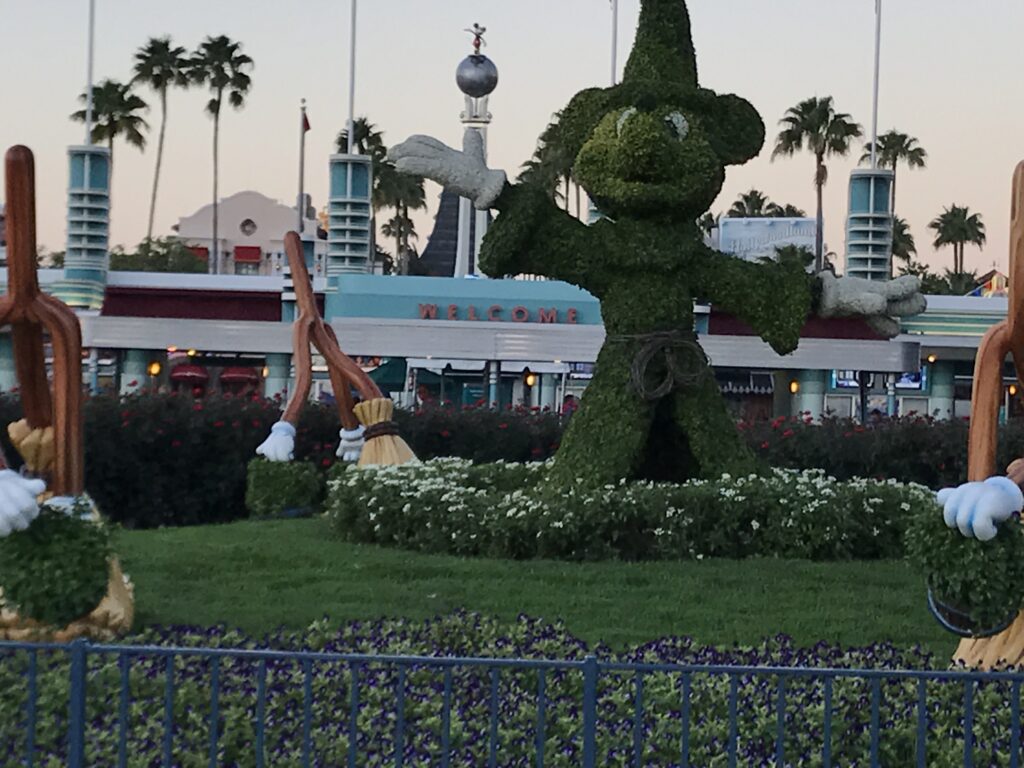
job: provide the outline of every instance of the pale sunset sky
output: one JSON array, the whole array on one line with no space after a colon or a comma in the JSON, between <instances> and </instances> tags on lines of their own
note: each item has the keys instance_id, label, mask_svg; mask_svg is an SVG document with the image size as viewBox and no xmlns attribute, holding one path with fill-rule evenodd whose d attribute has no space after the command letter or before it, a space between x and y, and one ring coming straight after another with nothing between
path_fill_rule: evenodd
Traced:
<instances>
[{"instance_id":1,"label":"pale sunset sky","mask_svg":"<svg viewBox=\"0 0 1024 768\"><path fill-rule=\"evenodd\" d=\"M1010 182L1015 163L1024 157L1024 101L1022 97L1024 2L1017 0L885 0L880 131L895 128L917 137L930 155L926 171L899 171L897 212L908 219L923 259L940 269L952 265L951 253L934 253L927 223L952 202L982 213L990 238L985 251L967 250L967 267L981 272L1007 263ZM579 88L609 83L611 20L608 0L360 0L357 111L378 125L391 145L414 133L428 133L457 146L461 140L461 97L454 84L455 65L469 52L468 26L477 21L488 28L486 51L500 68L501 82L492 100L491 165L514 173L530 157L540 131ZM327 157L347 112L349 0L97 0L96 78L129 79L133 52L150 37L168 35L191 50L205 35L225 34L241 42L255 61L252 90L243 111L226 109L222 117L220 195L252 189L292 205L297 191L299 99L306 97L312 126L307 145L307 189L319 209L327 192ZM689 0L702 85L748 98L760 110L772 138L784 110L806 97L827 95L870 130L874 0ZM53 250L63 250L67 145L81 143L84 129L68 119L85 84L87 0L0 0L0 148L23 142L36 152L40 243ZM164 170L157 214L157 235L170 234L173 223L211 201L211 121L203 112L206 94L172 91ZM160 113L154 95L141 91L150 104L151 144L144 154L120 142L115 146L111 243L132 246L144 237ZM813 160L808 154L770 163L770 145L756 161L731 171L714 212L725 210L739 193L756 186L777 202L794 204L814 215ZM832 160L826 196L826 241L830 249L843 253L847 177L861 151L853 158ZM639 10L639 0L621 0L620 68L629 52ZM417 220L422 251L437 201L437 187L429 187L431 212Z\"/></svg>"}]
</instances>

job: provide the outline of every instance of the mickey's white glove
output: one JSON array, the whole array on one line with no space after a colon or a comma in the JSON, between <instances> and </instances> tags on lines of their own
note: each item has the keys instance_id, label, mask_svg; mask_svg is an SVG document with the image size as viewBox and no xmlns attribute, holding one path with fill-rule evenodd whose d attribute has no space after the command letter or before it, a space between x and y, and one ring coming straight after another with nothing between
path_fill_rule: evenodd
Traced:
<instances>
[{"instance_id":1,"label":"mickey's white glove","mask_svg":"<svg viewBox=\"0 0 1024 768\"><path fill-rule=\"evenodd\" d=\"M256 450L257 455L262 456L271 461L278 462L284 462L291 461L294 456L294 440L296 433L295 427L290 423L283 421L279 421L272 426L270 435Z\"/></svg>"},{"instance_id":2,"label":"mickey's white glove","mask_svg":"<svg viewBox=\"0 0 1024 768\"><path fill-rule=\"evenodd\" d=\"M39 514L37 497L47 489L44 481L24 478L12 469L0 470L0 538L8 536L13 532L25 530Z\"/></svg>"},{"instance_id":3,"label":"mickey's white glove","mask_svg":"<svg viewBox=\"0 0 1024 768\"><path fill-rule=\"evenodd\" d=\"M391 148L387 155L399 172L428 178L466 198L470 199L478 210L488 210L500 195L507 181L504 171L490 169L486 166L482 133L472 127L466 131L464 138L464 151L460 152L431 137L419 135L413 136L403 143Z\"/></svg>"},{"instance_id":4,"label":"mickey's white glove","mask_svg":"<svg viewBox=\"0 0 1024 768\"><path fill-rule=\"evenodd\" d=\"M353 430L342 429L339 434L341 439L336 455L344 461L353 463L358 461L365 443L364 436L365 428L361 425Z\"/></svg>"},{"instance_id":5,"label":"mickey's white glove","mask_svg":"<svg viewBox=\"0 0 1024 768\"><path fill-rule=\"evenodd\" d=\"M830 270L818 274L822 287L819 315L824 318L839 317L863 317L874 330L889 339L899 334L901 328L898 318L917 315L925 311L927 303L920 291L920 280L914 276L905 276L885 282L849 277L836 277Z\"/></svg>"},{"instance_id":6,"label":"mickey's white glove","mask_svg":"<svg viewBox=\"0 0 1024 768\"><path fill-rule=\"evenodd\" d=\"M989 541L997 535L997 524L1003 522L1024 509L1024 492L1009 478L1000 476L991 478L983 482L970 482L955 488L947 488L938 492L938 503L944 507L944 521L949 528L958 528L965 537L974 537L981 541Z\"/></svg>"}]
</instances>

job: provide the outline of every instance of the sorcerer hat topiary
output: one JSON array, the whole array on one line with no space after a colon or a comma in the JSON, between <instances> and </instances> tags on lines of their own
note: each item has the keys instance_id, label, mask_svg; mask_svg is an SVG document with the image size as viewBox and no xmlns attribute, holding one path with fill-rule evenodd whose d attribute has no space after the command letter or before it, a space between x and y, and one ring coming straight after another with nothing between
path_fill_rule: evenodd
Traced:
<instances>
[{"instance_id":1,"label":"sorcerer hat topiary","mask_svg":"<svg viewBox=\"0 0 1024 768\"><path fill-rule=\"evenodd\" d=\"M634 46L626 66L622 82L610 88L591 88L578 93L563 112L558 127L563 145L573 157L579 152L603 117L611 110L659 103L682 107L698 116L708 128L707 135L723 165L742 165L760 152L765 140L765 125L751 103L735 95L721 95L699 86L689 13L684 0L642 0L640 18Z\"/></svg>"},{"instance_id":2,"label":"sorcerer hat topiary","mask_svg":"<svg viewBox=\"0 0 1024 768\"><path fill-rule=\"evenodd\" d=\"M658 81L664 84L682 85L696 90L698 86L697 69L688 10L683 0L643 0L635 44L625 69L623 81Z\"/></svg>"}]
</instances>

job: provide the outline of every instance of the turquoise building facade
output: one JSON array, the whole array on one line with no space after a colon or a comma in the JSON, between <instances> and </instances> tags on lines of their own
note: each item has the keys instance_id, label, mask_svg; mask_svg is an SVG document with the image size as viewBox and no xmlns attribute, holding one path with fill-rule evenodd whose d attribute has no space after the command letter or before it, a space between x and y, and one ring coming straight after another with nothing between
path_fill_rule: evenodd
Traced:
<instances>
[{"instance_id":1,"label":"turquoise building facade","mask_svg":"<svg viewBox=\"0 0 1024 768\"><path fill-rule=\"evenodd\" d=\"M889 280L892 275L892 230L891 197L893 182L893 171L881 169L856 169L851 174L849 185L849 209L846 234L846 275L877 281Z\"/></svg>"},{"instance_id":2,"label":"turquoise building facade","mask_svg":"<svg viewBox=\"0 0 1024 768\"><path fill-rule=\"evenodd\" d=\"M69 171L67 231L64 280L57 284L55 294L74 309L99 310L103 305L109 259L110 194L110 153L106 147L89 145L69 147Z\"/></svg>"}]
</instances>

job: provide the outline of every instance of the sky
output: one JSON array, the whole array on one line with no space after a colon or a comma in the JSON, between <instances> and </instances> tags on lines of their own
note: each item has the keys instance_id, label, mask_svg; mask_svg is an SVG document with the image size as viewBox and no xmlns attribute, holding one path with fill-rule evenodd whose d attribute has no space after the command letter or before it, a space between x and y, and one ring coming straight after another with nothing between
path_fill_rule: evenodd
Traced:
<instances>
[{"instance_id":1,"label":"sky","mask_svg":"<svg viewBox=\"0 0 1024 768\"><path fill-rule=\"evenodd\" d=\"M471 49L465 28L477 21L488 28L486 52L500 68L500 85L491 100L490 162L513 175L530 156L546 123L579 89L610 82L611 17L609 0L361 0L358 19L357 110L381 128L389 145L421 132L458 146L462 99L454 83L455 66ZM897 212L909 220L922 259L940 269L952 265L952 253L934 253L927 224L949 204L964 204L983 215L990 239L983 252L968 250L967 267L978 271L1007 266L1010 185L1015 164L1024 157L1024 106L1019 79L1024 59L1018 33L1024 26L1024 3L1019 0L885 0L879 131L896 128L918 138L930 155L926 171L899 171ZM298 187L299 100L306 97L312 129L307 136L307 191L319 209L327 197L327 158L347 113L350 0L97 0L96 78L129 79L133 52L150 37L165 35L191 49L206 35L224 34L239 41L254 60L253 87L243 110L222 115L220 195L252 189L293 205ZM759 109L773 138L785 109L810 96L834 96L838 108L870 129L874 18L873 0L689 0L702 86L743 95ZM36 152L39 242L50 250L63 250L67 145L82 143L84 127L68 119L85 84L87 0L0 0L0 147L24 143ZM202 110L208 96L195 89L170 95L167 141L155 233L167 235L177 220L211 201L212 191L212 123ZM143 91L150 104L151 143L145 153L117 143L112 198L112 244L135 245L145 234L159 120L158 100ZM814 215L813 158L808 155L770 162L770 144L755 161L731 170L713 213L726 210L739 193L756 186L777 202L794 204ZM832 161L825 196L826 244L842 254L848 175L860 154ZM620 70L630 49L639 11L639 0L620 0ZM430 212L417 218L421 250L429 233L439 190L429 186Z\"/></svg>"}]
</instances>

